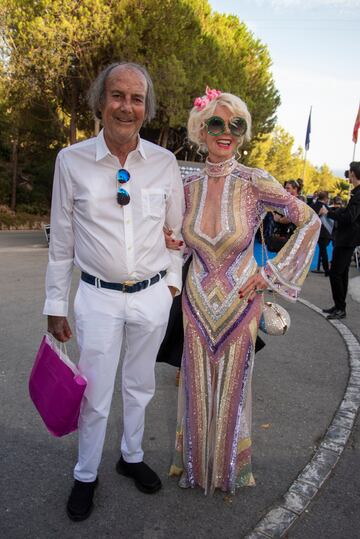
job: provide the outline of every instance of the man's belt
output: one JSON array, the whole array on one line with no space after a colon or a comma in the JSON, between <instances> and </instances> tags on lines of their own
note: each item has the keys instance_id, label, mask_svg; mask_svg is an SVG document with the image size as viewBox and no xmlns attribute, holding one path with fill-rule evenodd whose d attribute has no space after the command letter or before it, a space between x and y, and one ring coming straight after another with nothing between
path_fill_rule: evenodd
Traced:
<instances>
[{"instance_id":1,"label":"man's belt","mask_svg":"<svg viewBox=\"0 0 360 539\"><path fill-rule=\"evenodd\" d=\"M166 274L166 270L162 270L154 276L149 279L140 282L130 281L126 281L122 283L112 283L104 281L98 278L88 274L84 272L81 273L81 280L98 288L102 288L115 290L127 293L131 293L141 291L154 284L161 280Z\"/></svg>"}]
</instances>

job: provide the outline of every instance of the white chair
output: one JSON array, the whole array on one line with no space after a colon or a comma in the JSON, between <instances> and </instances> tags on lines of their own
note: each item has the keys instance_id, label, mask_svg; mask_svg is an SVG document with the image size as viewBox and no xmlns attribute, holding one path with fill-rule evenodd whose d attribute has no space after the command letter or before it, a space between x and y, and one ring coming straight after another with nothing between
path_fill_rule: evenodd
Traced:
<instances>
[{"instance_id":1,"label":"white chair","mask_svg":"<svg viewBox=\"0 0 360 539\"><path fill-rule=\"evenodd\" d=\"M49 246L50 238L50 224L43 224L43 228L45 235L47 243Z\"/></svg>"},{"instance_id":2,"label":"white chair","mask_svg":"<svg viewBox=\"0 0 360 539\"><path fill-rule=\"evenodd\" d=\"M358 270L360 266L360 246L356 246L354 250L354 255L356 267Z\"/></svg>"}]
</instances>

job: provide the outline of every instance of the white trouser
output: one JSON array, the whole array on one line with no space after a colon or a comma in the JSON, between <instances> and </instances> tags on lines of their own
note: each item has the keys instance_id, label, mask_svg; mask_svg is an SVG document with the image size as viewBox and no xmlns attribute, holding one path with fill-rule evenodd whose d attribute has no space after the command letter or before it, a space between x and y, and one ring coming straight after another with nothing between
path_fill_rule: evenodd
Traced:
<instances>
[{"instance_id":1,"label":"white trouser","mask_svg":"<svg viewBox=\"0 0 360 539\"><path fill-rule=\"evenodd\" d=\"M144 429L145 409L155 392L155 377L154 370L157 353L165 333L172 301L172 296L164 279L144 290L133 293L126 293L105 289L99 289L90 284L80 281L74 304L77 340L80 352L79 370L88 380L79 420L79 450L78 461L74 470L74 478L86 482L95 481L101 458L119 358L124 337L124 355L122 369L122 389L124 424L124 430L121 442L121 452L126 462L139 462L143 460L142 440Z\"/></svg>"}]
</instances>

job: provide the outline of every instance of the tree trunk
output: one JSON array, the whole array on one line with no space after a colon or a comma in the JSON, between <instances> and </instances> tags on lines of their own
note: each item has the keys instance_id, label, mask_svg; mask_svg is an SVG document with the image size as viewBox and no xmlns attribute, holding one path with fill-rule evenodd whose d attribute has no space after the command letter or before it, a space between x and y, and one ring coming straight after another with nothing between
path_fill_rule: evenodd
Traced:
<instances>
[{"instance_id":1,"label":"tree trunk","mask_svg":"<svg viewBox=\"0 0 360 539\"><path fill-rule=\"evenodd\" d=\"M77 139L77 115L78 95L78 91L76 82L76 78L72 78L71 85L71 104L70 115L71 113L70 122L70 144L76 143Z\"/></svg>"},{"instance_id":2,"label":"tree trunk","mask_svg":"<svg viewBox=\"0 0 360 539\"><path fill-rule=\"evenodd\" d=\"M12 183L11 198L11 202L10 207L12 211L15 211L16 205L17 183L18 169L18 132L16 129L16 133L12 145Z\"/></svg>"},{"instance_id":3,"label":"tree trunk","mask_svg":"<svg viewBox=\"0 0 360 539\"><path fill-rule=\"evenodd\" d=\"M159 145L165 148L167 148L168 141L169 137L170 130L168 125L166 125L161 129L159 137L158 142Z\"/></svg>"},{"instance_id":4,"label":"tree trunk","mask_svg":"<svg viewBox=\"0 0 360 539\"><path fill-rule=\"evenodd\" d=\"M100 130L100 120L97 118L95 118L94 121L94 133L96 137L99 134Z\"/></svg>"}]
</instances>

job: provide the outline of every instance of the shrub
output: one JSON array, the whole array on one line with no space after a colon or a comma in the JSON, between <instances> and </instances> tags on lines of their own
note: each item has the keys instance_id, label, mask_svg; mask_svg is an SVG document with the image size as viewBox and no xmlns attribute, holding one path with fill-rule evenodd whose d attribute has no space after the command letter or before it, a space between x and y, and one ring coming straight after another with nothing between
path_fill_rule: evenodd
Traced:
<instances>
[{"instance_id":1,"label":"shrub","mask_svg":"<svg viewBox=\"0 0 360 539\"><path fill-rule=\"evenodd\" d=\"M13 212L6 206L0 204L0 230L16 230L41 229L44 224L49 223L50 218L48 214L43 212L39 214L22 211ZM30 208L33 210L33 207Z\"/></svg>"}]
</instances>

